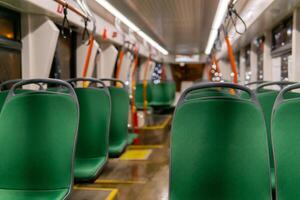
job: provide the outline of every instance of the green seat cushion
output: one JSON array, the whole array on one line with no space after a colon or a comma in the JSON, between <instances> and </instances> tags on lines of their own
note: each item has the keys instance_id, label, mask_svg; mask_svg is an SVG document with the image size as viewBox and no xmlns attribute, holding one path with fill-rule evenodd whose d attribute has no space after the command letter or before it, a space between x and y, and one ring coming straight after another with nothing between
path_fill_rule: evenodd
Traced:
<instances>
[{"instance_id":1,"label":"green seat cushion","mask_svg":"<svg viewBox=\"0 0 300 200\"><path fill-rule=\"evenodd\" d=\"M114 157L118 156L123 152L127 145L127 140L123 141L124 142L117 144L119 145L110 145L109 150L109 156Z\"/></svg>"},{"instance_id":2,"label":"green seat cushion","mask_svg":"<svg viewBox=\"0 0 300 200\"><path fill-rule=\"evenodd\" d=\"M128 136L128 143L127 141L128 145L134 144L133 143L136 138L138 138L138 134L132 133L131 132Z\"/></svg>"},{"instance_id":3,"label":"green seat cushion","mask_svg":"<svg viewBox=\"0 0 300 200\"><path fill-rule=\"evenodd\" d=\"M255 199L266 200L271 200L271 189L266 132L263 116L259 108L253 103L247 100L228 98L213 99L193 100L184 102L177 107L173 121L171 137L170 196L170 200L196 199L219 200L251 200Z\"/></svg>"},{"instance_id":4,"label":"green seat cushion","mask_svg":"<svg viewBox=\"0 0 300 200\"><path fill-rule=\"evenodd\" d=\"M65 197L69 192L69 190L67 189L59 189L55 190L0 190L0 199L7 200L60 200L65 198Z\"/></svg>"},{"instance_id":5,"label":"green seat cushion","mask_svg":"<svg viewBox=\"0 0 300 200\"><path fill-rule=\"evenodd\" d=\"M96 177L101 170L102 170L104 166L107 161L107 157L100 157L98 158L79 159L76 159L75 162L75 168L74 172L76 179L90 180L96 178Z\"/></svg>"}]
</instances>

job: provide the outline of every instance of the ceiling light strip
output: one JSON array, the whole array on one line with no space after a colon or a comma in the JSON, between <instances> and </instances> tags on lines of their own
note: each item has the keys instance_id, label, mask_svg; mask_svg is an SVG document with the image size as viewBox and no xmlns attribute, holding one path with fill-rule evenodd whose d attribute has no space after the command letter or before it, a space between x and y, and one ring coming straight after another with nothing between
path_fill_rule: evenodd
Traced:
<instances>
[{"instance_id":1,"label":"ceiling light strip","mask_svg":"<svg viewBox=\"0 0 300 200\"><path fill-rule=\"evenodd\" d=\"M210 54L215 41L218 35L218 31L224 19L228 8L228 3L229 5L230 0L220 0L218 5L214 19L211 30L207 45L207 46L205 50L205 54L209 55Z\"/></svg>"},{"instance_id":2,"label":"ceiling light strip","mask_svg":"<svg viewBox=\"0 0 300 200\"><path fill-rule=\"evenodd\" d=\"M115 8L106 0L94 0L103 7L113 15L126 25L140 36L151 45L163 54L166 55L168 54L168 51L165 49L144 32L132 22L119 11Z\"/></svg>"}]
</instances>

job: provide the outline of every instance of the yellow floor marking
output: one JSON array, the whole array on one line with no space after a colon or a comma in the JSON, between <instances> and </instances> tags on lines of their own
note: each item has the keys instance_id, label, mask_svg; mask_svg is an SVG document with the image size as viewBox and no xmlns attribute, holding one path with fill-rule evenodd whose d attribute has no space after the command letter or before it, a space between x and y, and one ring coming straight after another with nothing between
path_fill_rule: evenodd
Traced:
<instances>
[{"instance_id":1,"label":"yellow floor marking","mask_svg":"<svg viewBox=\"0 0 300 200\"><path fill-rule=\"evenodd\" d=\"M76 190L85 190L96 191L94 190L101 191L110 191L109 195L107 196L105 200L112 200L116 199L117 196L119 191L117 190L119 189L111 188L98 188L94 187L80 186L75 185L73 188Z\"/></svg>"},{"instance_id":2,"label":"yellow floor marking","mask_svg":"<svg viewBox=\"0 0 300 200\"><path fill-rule=\"evenodd\" d=\"M116 189L112 190L111 192L106 199L107 200L112 200L116 199L116 198L118 194L118 190Z\"/></svg>"},{"instance_id":3,"label":"yellow floor marking","mask_svg":"<svg viewBox=\"0 0 300 200\"><path fill-rule=\"evenodd\" d=\"M109 180L103 179L99 179L97 180L93 183L102 184L145 184L146 182L147 181L142 181L126 180Z\"/></svg>"},{"instance_id":4,"label":"yellow floor marking","mask_svg":"<svg viewBox=\"0 0 300 200\"><path fill-rule=\"evenodd\" d=\"M127 150L121 155L120 160L147 160L151 154L152 152L152 150L150 149L129 149Z\"/></svg>"},{"instance_id":5,"label":"yellow floor marking","mask_svg":"<svg viewBox=\"0 0 300 200\"><path fill-rule=\"evenodd\" d=\"M149 126L145 126L138 128L141 130L156 130L163 129L168 125L172 118L173 117L169 116L163 121L164 122L158 125Z\"/></svg>"},{"instance_id":6,"label":"yellow floor marking","mask_svg":"<svg viewBox=\"0 0 300 200\"><path fill-rule=\"evenodd\" d=\"M164 147L163 145L131 145L126 148L128 149L160 149Z\"/></svg>"}]
</instances>

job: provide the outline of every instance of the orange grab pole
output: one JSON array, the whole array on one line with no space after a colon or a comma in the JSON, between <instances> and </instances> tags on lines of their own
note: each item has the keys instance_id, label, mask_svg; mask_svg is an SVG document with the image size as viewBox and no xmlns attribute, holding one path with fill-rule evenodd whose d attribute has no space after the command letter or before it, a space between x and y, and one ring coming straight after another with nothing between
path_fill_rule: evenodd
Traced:
<instances>
[{"instance_id":1,"label":"orange grab pole","mask_svg":"<svg viewBox=\"0 0 300 200\"><path fill-rule=\"evenodd\" d=\"M136 86L135 75L137 70L138 60L138 55L136 52L135 58L133 63L133 67L131 76L132 84L131 90L132 96L132 103L131 107L132 119L132 125L134 133L136 133L138 132L136 128L138 125L138 120L136 108L135 103L135 90Z\"/></svg>"},{"instance_id":2,"label":"orange grab pole","mask_svg":"<svg viewBox=\"0 0 300 200\"><path fill-rule=\"evenodd\" d=\"M147 108L148 104L147 99L147 76L148 70L150 63L150 56L147 61L146 66L144 71L143 86L143 101L144 113L146 113Z\"/></svg>"},{"instance_id":3,"label":"orange grab pole","mask_svg":"<svg viewBox=\"0 0 300 200\"><path fill-rule=\"evenodd\" d=\"M93 48L94 42L94 37L92 34L89 39L89 44L88 49L85 60L83 70L83 74L82 72L83 77L86 77L87 75L89 65L91 56L91 53ZM87 83L85 82L83 82L83 87L87 87Z\"/></svg>"},{"instance_id":4,"label":"orange grab pole","mask_svg":"<svg viewBox=\"0 0 300 200\"><path fill-rule=\"evenodd\" d=\"M124 50L122 49L119 53L118 61L117 62L116 77L118 80L120 75L121 69L121 68L124 56Z\"/></svg>"},{"instance_id":5,"label":"orange grab pole","mask_svg":"<svg viewBox=\"0 0 300 200\"><path fill-rule=\"evenodd\" d=\"M226 43L228 52L229 58L231 65L232 71L234 74L233 81L234 83L238 83L238 73L235 61L235 56L234 58L233 50L230 43L229 37L226 34L225 39Z\"/></svg>"},{"instance_id":6,"label":"orange grab pole","mask_svg":"<svg viewBox=\"0 0 300 200\"><path fill-rule=\"evenodd\" d=\"M87 75L88 68L91 56L91 53L93 48L94 42L93 43L94 39L94 36L92 36L94 35L90 36L89 41L89 45L87 53L84 64L83 73L83 77L86 77Z\"/></svg>"}]
</instances>

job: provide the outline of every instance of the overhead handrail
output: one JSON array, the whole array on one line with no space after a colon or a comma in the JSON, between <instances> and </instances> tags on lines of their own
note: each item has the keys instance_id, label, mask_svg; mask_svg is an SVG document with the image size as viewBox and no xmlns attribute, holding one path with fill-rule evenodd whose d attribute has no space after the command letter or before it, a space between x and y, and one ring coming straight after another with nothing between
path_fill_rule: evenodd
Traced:
<instances>
[{"instance_id":1,"label":"overhead handrail","mask_svg":"<svg viewBox=\"0 0 300 200\"><path fill-rule=\"evenodd\" d=\"M69 4L64 0L53 0L56 2L64 7L65 7L70 10L72 11L83 18L85 20L90 21L89 17L83 13L77 8L70 4Z\"/></svg>"}]
</instances>

